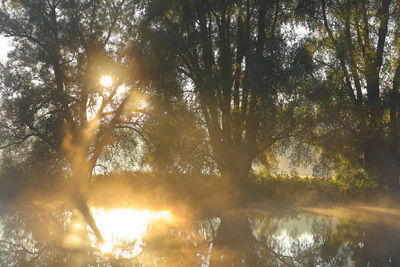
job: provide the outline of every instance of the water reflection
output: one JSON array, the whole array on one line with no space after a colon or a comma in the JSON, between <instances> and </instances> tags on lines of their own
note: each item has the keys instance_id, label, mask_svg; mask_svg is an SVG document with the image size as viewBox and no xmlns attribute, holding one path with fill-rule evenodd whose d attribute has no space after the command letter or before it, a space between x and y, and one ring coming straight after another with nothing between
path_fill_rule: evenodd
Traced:
<instances>
[{"instance_id":1,"label":"water reflection","mask_svg":"<svg viewBox=\"0 0 400 267\"><path fill-rule=\"evenodd\" d=\"M231 230L223 230L223 223L220 218L206 219L198 221L190 228L185 227L170 229L164 229L153 228L146 238L146 245L144 249L147 261L143 261L149 266L308 266L399 266L400 237L399 228L395 225L380 221L366 221L355 219L340 219L333 217L317 215L300 215L296 217L277 218L272 216L252 217L247 220L252 230L252 237L247 236L243 231L243 220L233 222ZM222 241L217 238L222 235ZM228 237L227 234L236 235Z\"/></svg>"},{"instance_id":2,"label":"water reflection","mask_svg":"<svg viewBox=\"0 0 400 267\"><path fill-rule=\"evenodd\" d=\"M106 210L103 208L92 208L92 213L98 227L105 241L103 244L98 245L94 235L90 235L92 246L98 246L102 253L112 253L117 256L127 258L135 256L141 252L142 236L145 234L150 223L155 223L160 224L172 221L172 217L169 211L161 211L139 210L128 208L112 209ZM128 245L130 249L122 249L127 247Z\"/></svg>"},{"instance_id":3,"label":"water reflection","mask_svg":"<svg viewBox=\"0 0 400 267\"><path fill-rule=\"evenodd\" d=\"M163 223L159 221L161 214L145 212L139 216L139 211L132 211L132 218L126 215L119 217L116 212L100 210L93 212L100 229L106 229L104 223L110 220L111 230L114 231L112 249L113 253L105 253L94 243L88 230L74 213L64 212L47 214L43 213L40 219L46 227L48 233L32 221L37 219L40 214L36 213L34 218L21 214L2 214L2 222L0 248L0 266L167 266L339 266L400 266L400 228L397 222L382 215L378 216L354 214L350 217L324 215L312 213L302 213L295 216L247 216L242 212L228 212L219 217L199 218L192 220L179 219ZM100 219L107 214L113 219ZM118 227L118 221L124 225Z\"/></svg>"}]
</instances>

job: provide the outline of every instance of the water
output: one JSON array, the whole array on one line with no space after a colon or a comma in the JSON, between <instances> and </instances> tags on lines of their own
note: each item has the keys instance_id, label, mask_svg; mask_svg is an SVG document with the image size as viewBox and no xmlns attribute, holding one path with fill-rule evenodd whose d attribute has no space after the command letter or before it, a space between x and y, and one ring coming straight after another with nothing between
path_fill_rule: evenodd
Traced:
<instances>
[{"instance_id":1,"label":"water","mask_svg":"<svg viewBox=\"0 0 400 267\"><path fill-rule=\"evenodd\" d=\"M338 213L334 216L305 212L290 216L256 216L248 218L251 229L253 239L249 242L246 237L241 236L239 240L246 240L244 245L235 244L233 238L223 251L228 255L237 253L240 257L234 257L232 262L228 260L228 266L233 262L237 264L242 258L243 266L256 262L260 266L400 266L400 236L399 225L391 212L383 211L372 212L367 209L364 213L354 210L354 207L349 207L343 215ZM168 250L164 253L160 249L156 254L158 259L163 259L167 266L173 266L173 262L179 262L183 266L208 266L213 253L216 249L215 241L218 235L218 229L221 223L219 218L213 218L213 230L208 219L198 221L189 231L184 227L180 230L175 230L168 233L163 238L169 240ZM243 253L244 248L251 246L255 253ZM246 231L235 226L232 235L241 235L237 231ZM222 266L223 260L217 264ZM255 261L249 258L255 256ZM143 250L146 254L146 246ZM152 248L149 241L149 248ZM185 262L191 263L186 265Z\"/></svg>"},{"instance_id":2,"label":"water","mask_svg":"<svg viewBox=\"0 0 400 267\"><path fill-rule=\"evenodd\" d=\"M346 207L302 208L295 212L275 214L253 213L249 216L245 211L232 211L221 216L208 218L176 218L166 221L148 220L146 225L132 225L135 235L135 240L125 238L119 232L119 239L113 244L117 249L104 254L90 239L90 230L80 228L77 237L87 241L75 246L70 244L66 246L56 240L69 235L71 227L64 227L65 233L55 231L51 235L52 227L56 228L55 221L61 219L56 214L46 217L47 235L41 236L37 233L35 227L30 227L31 232L25 240L22 230L23 225L17 223L16 214L12 219L3 217L2 238L0 245L0 266L6 266L11 263L19 266L18 261L37 266L47 264L55 266L84 266L349 266L400 266L400 231L399 223L400 213L395 209L381 208L365 206ZM113 235L109 232L104 234Z\"/></svg>"}]
</instances>

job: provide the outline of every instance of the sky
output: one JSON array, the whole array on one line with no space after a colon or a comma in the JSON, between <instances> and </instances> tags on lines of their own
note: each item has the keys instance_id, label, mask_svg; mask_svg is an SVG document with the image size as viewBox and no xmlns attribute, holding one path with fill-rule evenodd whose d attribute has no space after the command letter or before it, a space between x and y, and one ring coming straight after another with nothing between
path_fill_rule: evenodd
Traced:
<instances>
[{"instance_id":1,"label":"sky","mask_svg":"<svg viewBox=\"0 0 400 267\"><path fill-rule=\"evenodd\" d=\"M11 50L10 39L11 38L7 38L1 35L0 36L0 62L3 63L6 61L7 57L7 53Z\"/></svg>"}]
</instances>

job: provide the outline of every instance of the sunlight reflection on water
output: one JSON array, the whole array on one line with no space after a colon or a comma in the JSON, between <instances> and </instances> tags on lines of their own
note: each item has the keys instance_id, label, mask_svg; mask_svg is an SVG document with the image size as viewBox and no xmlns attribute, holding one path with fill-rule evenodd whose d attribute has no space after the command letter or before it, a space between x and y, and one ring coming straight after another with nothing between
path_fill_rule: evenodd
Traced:
<instances>
[{"instance_id":1,"label":"sunlight reflection on water","mask_svg":"<svg viewBox=\"0 0 400 267\"><path fill-rule=\"evenodd\" d=\"M92 208L93 216L100 231L105 241L101 246L96 241L94 235L90 234L90 239L93 246L99 248L102 253L111 253L118 257L124 257L126 258L133 257L141 252L142 237L146 232L150 224L154 222L170 222L172 219L172 214L168 211L135 210L130 208L124 209L114 209Z\"/></svg>"},{"instance_id":2,"label":"sunlight reflection on water","mask_svg":"<svg viewBox=\"0 0 400 267\"><path fill-rule=\"evenodd\" d=\"M187 220L183 225L181 220L174 217L168 210L161 211L141 210L130 208L107 209L101 208L91 208L92 213L98 227L105 241L103 244L99 244L88 226L79 216L71 216L70 233L66 241L67 247L78 248L84 244L93 248L106 257L110 256L115 259L136 260L143 263L149 260L163 261L164 257L174 257L186 249L192 241L194 248L193 254L183 256L192 259L197 258L200 266L209 266L211 256L214 246L213 242L214 234L218 232L221 221L218 217L210 219L205 218L191 222ZM334 229L337 223L336 219L317 216L300 215L295 217L278 218L271 216L250 217L249 219L254 237L266 246L273 250L275 254L286 259L296 258L299 252L312 250L317 245L314 240L315 236L314 225L328 220ZM86 232L87 240L82 239ZM197 230L200 235L196 235Z\"/></svg>"}]
</instances>

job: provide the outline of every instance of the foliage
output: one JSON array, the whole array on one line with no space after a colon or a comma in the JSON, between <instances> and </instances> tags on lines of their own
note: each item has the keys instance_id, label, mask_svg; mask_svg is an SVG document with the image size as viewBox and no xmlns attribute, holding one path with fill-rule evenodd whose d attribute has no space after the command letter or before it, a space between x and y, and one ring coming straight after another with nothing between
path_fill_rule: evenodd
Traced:
<instances>
[{"instance_id":1,"label":"foliage","mask_svg":"<svg viewBox=\"0 0 400 267\"><path fill-rule=\"evenodd\" d=\"M340 168L340 163L344 160L352 164L354 169L362 168L378 178L378 184L381 189L395 190L399 188L400 163L399 122L399 80L400 74L399 33L397 29L399 23L398 2L389 0L381 1L341 1L318 0L314 1L299 1L296 8L298 22L308 26L313 37L310 46L317 69L318 83L307 93L317 112L315 119L317 123L309 137L308 142L319 148L320 157L333 168Z\"/></svg>"},{"instance_id":2,"label":"foliage","mask_svg":"<svg viewBox=\"0 0 400 267\"><path fill-rule=\"evenodd\" d=\"M0 33L13 38L15 45L5 66L1 66L1 148L17 149L20 144L24 149L22 158L29 159L19 167L28 172L40 167L34 160L41 159L53 170L54 183L67 176L69 177L70 196L66 195L65 202L73 202L87 218L89 225L98 233L85 200L85 193L91 181L90 177L105 147L112 145L114 130L122 125L128 125L134 128L139 122L137 106L134 100L135 83L132 75L128 77L129 69L123 64L122 41L121 30L124 26L123 19L128 13L125 1L43 1L22 0L18 1L4 1L0 15ZM100 77L106 74L113 76L113 84L109 86L100 85Z\"/></svg>"},{"instance_id":3,"label":"foliage","mask_svg":"<svg viewBox=\"0 0 400 267\"><path fill-rule=\"evenodd\" d=\"M369 175L365 170L361 169L356 169L348 162L343 162L336 174L335 178L334 178L340 187L341 191L353 193L366 192L377 188L377 179L374 177Z\"/></svg>"},{"instance_id":4,"label":"foliage","mask_svg":"<svg viewBox=\"0 0 400 267\"><path fill-rule=\"evenodd\" d=\"M190 109L200 114L195 119L195 126L205 132L207 154L216 164L223 177L228 177L239 183L245 182L252 163L256 158L261 162L268 160L267 153L274 149L273 145L291 135L296 128L297 117L302 117L302 109L297 106L301 101L300 93L295 88L305 71L309 69L311 61L307 60L308 53L301 47L289 48L280 27L286 22L288 14L284 11L290 7L290 1L276 1L272 4L258 1L140 1L139 6L143 12L136 27L138 38L132 45L132 60L143 67L141 76L152 89L157 91L162 105L172 106L181 104L183 98Z\"/></svg>"},{"instance_id":5,"label":"foliage","mask_svg":"<svg viewBox=\"0 0 400 267\"><path fill-rule=\"evenodd\" d=\"M284 199L290 202L295 201L298 203L315 203L315 201L332 201L336 200L340 201L365 196L376 191L377 187L376 179L371 178L364 170L354 170L349 164L342 168L334 177L309 177L278 175L273 175L261 173L255 174L252 178L257 185L259 194L265 194L277 199Z\"/></svg>"},{"instance_id":6,"label":"foliage","mask_svg":"<svg viewBox=\"0 0 400 267\"><path fill-rule=\"evenodd\" d=\"M204 236L200 247L199 236L191 236L190 231L163 229L165 236L160 237L154 232L148 236L156 241L143 256L171 265L200 264L203 258L194 259L186 254L206 255L213 241L214 251L223 251L226 244L237 245L235 253L210 259L216 264L239 262L270 265L295 264L272 250L273 244L268 231L258 240L251 234L252 223L270 225L265 219L250 221L245 217L229 212L265 200L294 204L315 203L322 200L339 201L371 194L377 190L400 190L400 4L392 0L310 0L289 1L285 0L203 0L3 0L0 12L0 34L12 38L14 46L6 63L0 66L0 148L2 152L0 171L0 202L2 218L0 248L0 265L78 265L91 262L124 265L132 262L104 257L88 245L77 251L60 246L56 241L67 235L68 213L75 208L80 211L98 239L102 239L88 205L87 198L107 199L107 190L132 190L136 202L145 201L149 205L191 206L193 218L219 218L219 236L214 233L213 224L197 224L213 234ZM316 265L320 262L342 265L340 260L330 258L340 241L347 239L327 230L315 243L322 252L320 259L311 252L298 262L304 265ZM292 150L292 165L315 163L316 177L272 176L277 154ZM110 75L114 84L100 84L101 75ZM254 164L264 167L265 173L250 174ZM323 174L326 169L336 174L333 178ZM292 31L306 30L304 38ZM149 173L132 173L136 170L151 170ZM350 225L345 230L353 233L355 226ZM269 259L256 259L257 252ZM162 243L171 249L162 251Z\"/></svg>"}]
</instances>

